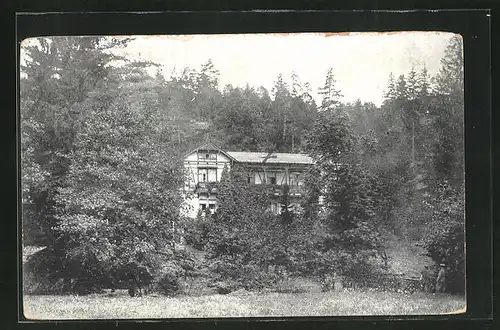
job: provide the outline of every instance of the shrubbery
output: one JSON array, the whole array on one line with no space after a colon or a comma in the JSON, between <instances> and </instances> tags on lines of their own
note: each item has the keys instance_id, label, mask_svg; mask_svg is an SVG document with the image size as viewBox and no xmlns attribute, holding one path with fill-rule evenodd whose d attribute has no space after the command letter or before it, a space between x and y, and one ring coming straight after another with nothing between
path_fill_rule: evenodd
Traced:
<instances>
[{"instance_id":1,"label":"shrubbery","mask_svg":"<svg viewBox=\"0 0 500 330\"><path fill-rule=\"evenodd\" d=\"M352 282L361 282L381 267L374 261L379 249L378 236L371 226L360 220L351 220L347 215L337 214L316 215L310 218L300 214L285 213L286 218L272 214L268 209L269 197L266 186L253 186L245 183L245 168L233 168L229 174L226 170L219 187L219 207L216 213L203 219L206 241L205 250L215 282L231 281L231 285L225 286L233 289L260 290L266 288L286 287L293 278L302 277L321 279L335 271ZM342 224L350 223L348 227L339 227L338 219L346 218ZM363 205L356 205L357 209L353 211L350 204L351 212L358 212Z\"/></svg>"},{"instance_id":2,"label":"shrubbery","mask_svg":"<svg viewBox=\"0 0 500 330\"><path fill-rule=\"evenodd\" d=\"M158 281L157 286L158 291L166 295L171 296L175 295L180 289L179 276L180 278L180 270L176 267L167 267L163 269L162 274Z\"/></svg>"},{"instance_id":3,"label":"shrubbery","mask_svg":"<svg viewBox=\"0 0 500 330\"><path fill-rule=\"evenodd\" d=\"M195 219L185 219L182 225L183 236L186 244L190 245L199 250L203 250L207 242L207 238L210 227L210 217L209 213L203 214L201 210L200 211Z\"/></svg>"},{"instance_id":4,"label":"shrubbery","mask_svg":"<svg viewBox=\"0 0 500 330\"><path fill-rule=\"evenodd\" d=\"M218 87L218 74L210 60L199 72L187 70L167 82L160 73L154 79L147 73L148 63L126 61L109 50L128 44L128 39L93 37L63 38L38 38L34 45L22 47L26 57L20 82L23 243L48 247L30 258L25 266L25 292L75 292L81 294L97 292L106 287L127 287L133 296L143 288L152 286L169 295L180 292L180 279L195 276L198 267L188 254L171 250L183 203L180 190L184 184L182 153L209 131L229 149L310 153L315 162L307 176L302 212L295 214L290 211L286 185L281 200L276 200L266 184L258 186L247 184L245 169L236 166L225 172L219 186L219 210L212 216L208 213L183 226L186 242L206 253L214 278L224 291L239 287L255 290L278 285L291 286L291 278L302 276L324 279L335 271L347 282L370 287L382 281L379 255L385 253L379 231L403 229L417 239L426 228L431 228L423 240L429 256L437 263L446 263L449 292L464 292L464 219L463 190L449 187L427 188L445 180L459 182L463 177L463 60L461 38L451 39L432 92L425 67L418 78L413 68L407 79L401 74L396 83L392 77L382 106L359 102L343 105L332 68L328 71L324 87L320 88L322 103L317 107L304 84L301 96L299 77L293 74L293 86L287 86L280 75L274 86L273 97L264 89L226 87L222 94ZM281 218L267 211L271 199L283 205ZM109 65L117 60L123 60L123 66Z\"/></svg>"},{"instance_id":5,"label":"shrubbery","mask_svg":"<svg viewBox=\"0 0 500 330\"><path fill-rule=\"evenodd\" d=\"M446 265L446 286L448 292L459 293L465 292L465 251L464 196L465 198L463 187L454 188L446 183L438 185L436 194L439 198L428 202L427 206L430 210L432 227L434 230L427 233L424 238L424 246L427 251L427 255L432 258L436 265L443 263Z\"/></svg>"},{"instance_id":6,"label":"shrubbery","mask_svg":"<svg viewBox=\"0 0 500 330\"><path fill-rule=\"evenodd\" d=\"M196 276L198 266L189 252L182 250L173 250L166 248L157 253L142 258L140 263L132 261L126 264L90 264L91 260L82 265L78 263L63 267L59 264L64 260L57 259L52 251L45 249L30 256L24 265L23 280L23 292L27 294L58 294L71 293L80 295L101 292L105 289L127 289L131 296L141 295L147 292L155 291L171 296L182 291L181 279ZM47 268L61 269L61 273L55 273L47 272ZM148 266L153 263L156 267ZM88 266L84 270L82 266Z\"/></svg>"}]
</instances>

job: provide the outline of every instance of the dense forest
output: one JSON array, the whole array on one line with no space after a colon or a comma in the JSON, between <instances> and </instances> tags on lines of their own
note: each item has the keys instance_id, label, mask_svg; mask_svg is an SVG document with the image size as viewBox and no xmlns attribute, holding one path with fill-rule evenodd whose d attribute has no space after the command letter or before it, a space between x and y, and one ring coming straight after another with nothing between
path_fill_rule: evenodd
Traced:
<instances>
[{"instance_id":1,"label":"dense forest","mask_svg":"<svg viewBox=\"0 0 500 330\"><path fill-rule=\"evenodd\" d=\"M396 77L390 73L382 106L360 101L345 103L337 86L333 69L325 72L324 86L319 90L321 104L315 103L310 85L293 72L289 78L278 74L270 91L263 87L219 86L219 72L210 59L198 69L187 68L166 77L157 63L134 61L118 56L113 50L127 45L130 40L101 37L40 38L23 48L20 84L20 113L23 246L46 247L28 259L25 270L37 279L37 290L87 292L132 281L139 286L153 285L168 293L176 292L178 278L194 272L198 267L187 251L175 249L177 232L184 231L189 244L204 252L214 281L225 281L251 289L262 288L275 277L284 274L324 278L334 273L357 283L382 274L386 265L385 237L390 234L421 245L436 264L447 263L449 292L464 292L464 102L462 45L460 37L452 38L441 61L441 70L431 77L423 66ZM215 214L201 217L191 222L182 217L183 155L207 139L226 150L307 153L316 160L307 177L302 212L273 215L265 211L266 190L244 183L244 168L225 173L220 183L220 206ZM154 77L147 73L152 67L158 72Z\"/></svg>"}]
</instances>

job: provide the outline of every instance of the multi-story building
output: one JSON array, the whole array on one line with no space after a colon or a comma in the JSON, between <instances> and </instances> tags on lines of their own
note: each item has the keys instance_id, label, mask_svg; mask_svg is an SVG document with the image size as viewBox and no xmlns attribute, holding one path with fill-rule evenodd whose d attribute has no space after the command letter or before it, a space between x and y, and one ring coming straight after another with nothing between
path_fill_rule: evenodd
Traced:
<instances>
[{"instance_id":1,"label":"multi-story building","mask_svg":"<svg viewBox=\"0 0 500 330\"><path fill-rule=\"evenodd\" d=\"M217 207L217 189L213 183L220 181L225 166L229 170L236 164L244 165L248 174L247 181L251 184L267 184L271 186L276 197L270 201L270 210L277 214L281 211L280 201L279 197L283 192L285 186L289 187L290 206L293 207L301 197L303 190L304 173L313 163L313 159L305 154L227 151L225 151L210 143L207 143L186 154L184 162L184 166L188 175L185 185L186 200L190 207L189 216L195 217L200 210L209 210L213 213Z\"/></svg>"}]
</instances>

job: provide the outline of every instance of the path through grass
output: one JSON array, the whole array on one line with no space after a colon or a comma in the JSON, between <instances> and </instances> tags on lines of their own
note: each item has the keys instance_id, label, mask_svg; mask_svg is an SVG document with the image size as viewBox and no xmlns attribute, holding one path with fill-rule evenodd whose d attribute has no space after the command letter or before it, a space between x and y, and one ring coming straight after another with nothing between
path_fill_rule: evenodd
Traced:
<instances>
[{"instance_id":1,"label":"path through grass","mask_svg":"<svg viewBox=\"0 0 500 330\"><path fill-rule=\"evenodd\" d=\"M190 296L183 296L172 298L161 296L146 296L133 298L123 295L111 297L104 295L74 296L24 296L24 313L27 318L34 319L108 319L155 318L242 317L318 316L377 315L397 315L426 314L431 315L456 312L465 308L465 302L462 297L446 295L418 294L407 295L399 293L385 292L344 292L336 293L317 293L288 294L268 293L264 294L254 293L247 293L240 295L215 295L194 297Z\"/></svg>"}]
</instances>

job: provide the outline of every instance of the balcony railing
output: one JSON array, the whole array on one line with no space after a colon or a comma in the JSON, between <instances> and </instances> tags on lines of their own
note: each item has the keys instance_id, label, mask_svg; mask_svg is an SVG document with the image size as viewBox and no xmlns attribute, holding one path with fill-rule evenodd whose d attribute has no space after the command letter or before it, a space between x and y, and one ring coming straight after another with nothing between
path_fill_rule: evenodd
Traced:
<instances>
[{"instance_id":1,"label":"balcony railing","mask_svg":"<svg viewBox=\"0 0 500 330\"><path fill-rule=\"evenodd\" d=\"M263 184L269 188L271 193L276 196L282 196L285 192L285 185L271 184ZM295 185L293 186L288 186L288 195L291 197L297 197L301 196L304 192L304 190L302 186Z\"/></svg>"},{"instance_id":2,"label":"balcony railing","mask_svg":"<svg viewBox=\"0 0 500 330\"><path fill-rule=\"evenodd\" d=\"M196 193L200 194L211 194L213 195L218 193L217 186L215 182L201 182L194 184L190 185L190 190ZM268 188L273 195L278 196L282 196L285 191L285 185L271 184L263 184ZM288 194L292 197L297 197L301 196L304 192L303 186L295 185L292 186L288 186ZM263 185L257 183L258 186Z\"/></svg>"},{"instance_id":3,"label":"balcony railing","mask_svg":"<svg viewBox=\"0 0 500 330\"><path fill-rule=\"evenodd\" d=\"M198 182L195 187L195 191L198 193L206 193L215 194L218 192L217 189L215 182Z\"/></svg>"},{"instance_id":4,"label":"balcony railing","mask_svg":"<svg viewBox=\"0 0 500 330\"><path fill-rule=\"evenodd\" d=\"M288 194L291 196L298 196L302 195L303 191L303 188L300 186L288 186ZM274 190L275 194L283 195L285 192L285 186L283 185L274 185Z\"/></svg>"}]
</instances>

